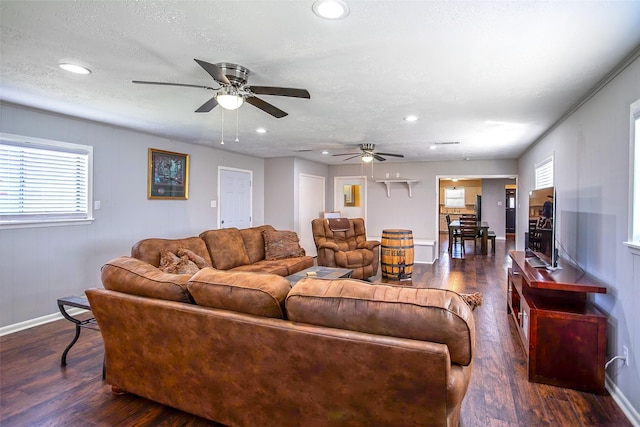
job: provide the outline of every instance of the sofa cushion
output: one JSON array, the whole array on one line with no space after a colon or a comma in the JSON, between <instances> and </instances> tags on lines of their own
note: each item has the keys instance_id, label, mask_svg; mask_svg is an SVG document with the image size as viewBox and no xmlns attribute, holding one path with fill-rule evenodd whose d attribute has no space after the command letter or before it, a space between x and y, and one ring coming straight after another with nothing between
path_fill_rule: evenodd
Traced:
<instances>
[{"instance_id":1,"label":"sofa cushion","mask_svg":"<svg viewBox=\"0 0 640 427\"><path fill-rule=\"evenodd\" d=\"M249 263L252 264L265 259L265 245L263 235L263 231L272 231L275 229L270 225L263 225L261 226L248 228L240 230L244 244L246 250L249 258Z\"/></svg>"},{"instance_id":2,"label":"sofa cushion","mask_svg":"<svg viewBox=\"0 0 640 427\"><path fill-rule=\"evenodd\" d=\"M190 275L181 275L165 273L148 263L131 257L122 256L108 262L102 267L101 276L103 286L107 289L139 296L189 303L193 302L187 290L187 285Z\"/></svg>"},{"instance_id":3,"label":"sofa cushion","mask_svg":"<svg viewBox=\"0 0 640 427\"><path fill-rule=\"evenodd\" d=\"M304 249L300 247L297 233L290 231L284 231L268 230L263 232L263 235L265 247L265 260L275 260L298 257L306 255Z\"/></svg>"},{"instance_id":4,"label":"sofa cushion","mask_svg":"<svg viewBox=\"0 0 640 427\"><path fill-rule=\"evenodd\" d=\"M204 268L197 273L189 280L188 289L197 305L228 310L261 316L281 319L285 319L284 301L291 287L288 281L280 276L272 274L260 274L244 272L233 272L216 270L211 268Z\"/></svg>"},{"instance_id":5,"label":"sofa cushion","mask_svg":"<svg viewBox=\"0 0 640 427\"><path fill-rule=\"evenodd\" d=\"M414 288L383 285L375 285L352 279L325 280L316 278L305 278L298 282L286 299L286 309L289 320L330 327L396 337L441 343L448 346L451 359L453 363L466 366L471 363L475 344L475 327L472 311L457 293L442 289Z\"/></svg>"},{"instance_id":6,"label":"sofa cushion","mask_svg":"<svg viewBox=\"0 0 640 427\"><path fill-rule=\"evenodd\" d=\"M228 270L232 268L250 263L248 255L245 249L244 242L240 231L236 228L225 228L227 229L209 230L199 234L204 241L208 249L212 262L213 267L223 270Z\"/></svg>"},{"instance_id":7,"label":"sofa cushion","mask_svg":"<svg viewBox=\"0 0 640 427\"><path fill-rule=\"evenodd\" d=\"M138 259L146 262L156 267L160 266L160 250L165 249L175 253L181 248L190 250L200 257L204 259L209 266L213 265L204 241L198 237L188 237L190 238L174 239L152 238L141 240L134 245L131 250L131 256Z\"/></svg>"}]
</instances>

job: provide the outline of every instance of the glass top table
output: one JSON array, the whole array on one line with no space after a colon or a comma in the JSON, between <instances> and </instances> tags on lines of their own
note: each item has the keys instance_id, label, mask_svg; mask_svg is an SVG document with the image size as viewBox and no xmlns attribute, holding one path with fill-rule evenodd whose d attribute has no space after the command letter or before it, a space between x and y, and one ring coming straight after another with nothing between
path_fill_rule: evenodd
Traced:
<instances>
[{"instance_id":1,"label":"glass top table","mask_svg":"<svg viewBox=\"0 0 640 427\"><path fill-rule=\"evenodd\" d=\"M327 279L350 278L353 270L349 269L328 267L320 266L314 266L285 277L291 284L291 286L295 286L299 281L306 277L314 277L323 279ZM314 273L315 272L315 276L308 276L307 273Z\"/></svg>"}]
</instances>

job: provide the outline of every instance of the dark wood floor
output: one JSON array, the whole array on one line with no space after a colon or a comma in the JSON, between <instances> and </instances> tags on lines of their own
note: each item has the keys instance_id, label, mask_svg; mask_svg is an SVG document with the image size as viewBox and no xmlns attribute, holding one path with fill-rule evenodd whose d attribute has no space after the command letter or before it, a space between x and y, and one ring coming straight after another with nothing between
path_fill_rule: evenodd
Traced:
<instances>
[{"instance_id":1,"label":"dark wood floor","mask_svg":"<svg viewBox=\"0 0 640 427\"><path fill-rule=\"evenodd\" d=\"M462 426L631 426L610 396L601 396L545 385L529 383L526 376L526 361L516 330L506 311L506 269L509 263L507 252L514 242L497 240L496 255L473 255L472 243L468 242L466 259L452 259L447 252L445 240L440 249L441 259L433 265L415 265L412 282L401 282L405 286L449 288L459 292L483 292L484 303L475 310L477 340L472 379L462 407ZM73 325L64 319L52 323L9 335L0 338L0 423L3 427L21 426L200 426L216 424L132 395L113 396L108 385L101 379L103 351L99 333L84 329L78 342L69 353L67 367L60 368L60 355L73 335Z\"/></svg>"}]
</instances>

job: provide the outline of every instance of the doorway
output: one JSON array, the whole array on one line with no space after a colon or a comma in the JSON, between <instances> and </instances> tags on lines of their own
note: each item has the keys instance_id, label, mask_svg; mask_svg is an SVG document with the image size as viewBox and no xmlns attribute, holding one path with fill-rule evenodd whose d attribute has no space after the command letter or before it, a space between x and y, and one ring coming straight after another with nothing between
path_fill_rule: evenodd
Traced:
<instances>
[{"instance_id":1,"label":"doorway","mask_svg":"<svg viewBox=\"0 0 640 427\"><path fill-rule=\"evenodd\" d=\"M230 228L234 227L240 229L251 227L252 221L252 194L251 190L252 186L252 171L232 168L219 167L218 173L219 191L219 206L218 217L219 221L218 228Z\"/></svg>"},{"instance_id":2,"label":"doorway","mask_svg":"<svg viewBox=\"0 0 640 427\"><path fill-rule=\"evenodd\" d=\"M317 256L317 250L314 242L311 223L313 219L320 218L323 211L325 211L325 177L310 175L300 173L299 178L299 202L298 210L299 214L298 233L301 245L309 256Z\"/></svg>"},{"instance_id":3,"label":"doorway","mask_svg":"<svg viewBox=\"0 0 640 427\"><path fill-rule=\"evenodd\" d=\"M505 232L508 234L515 234L516 228L516 190L508 188L505 191L505 205L506 215Z\"/></svg>"}]
</instances>

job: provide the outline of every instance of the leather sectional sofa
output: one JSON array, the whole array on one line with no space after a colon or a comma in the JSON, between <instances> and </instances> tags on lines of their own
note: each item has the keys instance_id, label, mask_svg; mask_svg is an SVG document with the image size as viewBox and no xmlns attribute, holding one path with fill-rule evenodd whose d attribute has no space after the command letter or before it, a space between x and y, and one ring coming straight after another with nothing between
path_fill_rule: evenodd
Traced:
<instances>
[{"instance_id":1,"label":"leather sectional sofa","mask_svg":"<svg viewBox=\"0 0 640 427\"><path fill-rule=\"evenodd\" d=\"M282 275L232 269L203 268L193 275L162 273L156 266L157 239L137 243L131 254L140 258L122 257L104 265L101 273L105 289L88 289L86 293L104 340L106 380L115 393L131 393L230 426L404 426L458 426L462 401L470 381L475 343L475 327L471 309L456 292L440 289L419 289L370 283L354 279L325 280L307 277L292 287ZM214 242L205 237L171 240L162 243L174 249L187 245L205 257ZM262 263L253 252L254 265ZM205 252L198 240L209 247ZM214 255L216 268L220 259Z\"/></svg>"}]
</instances>

